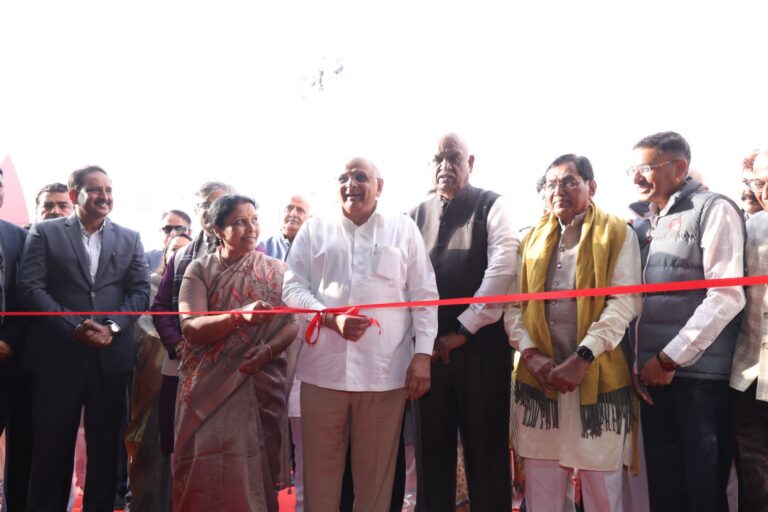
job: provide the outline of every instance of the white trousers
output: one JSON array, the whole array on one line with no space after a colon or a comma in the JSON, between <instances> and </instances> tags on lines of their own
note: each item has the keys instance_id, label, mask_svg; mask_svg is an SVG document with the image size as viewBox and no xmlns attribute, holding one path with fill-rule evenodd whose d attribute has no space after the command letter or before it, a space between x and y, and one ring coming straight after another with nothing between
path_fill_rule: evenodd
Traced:
<instances>
[{"instance_id":1,"label":"white trousers","mask_svg":"<svg viewBox=\"0 0 768 512\"><path fill-rule=\"evenodd\" d=\"M525 491L526 507L529 512L548 512L564 510L564 505L573 472L573 468L562 467L557 461L524 458L525 480ZM584 509L593 512L622 512L622 469L612 471L579 470Z\"/></svg>"}]
</instances>

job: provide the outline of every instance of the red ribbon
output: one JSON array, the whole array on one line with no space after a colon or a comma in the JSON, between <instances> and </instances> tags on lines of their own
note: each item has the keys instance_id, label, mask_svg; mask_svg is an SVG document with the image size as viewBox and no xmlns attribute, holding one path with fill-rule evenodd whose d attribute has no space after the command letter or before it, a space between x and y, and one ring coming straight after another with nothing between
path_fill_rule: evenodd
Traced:
<instances>
[{"instance_id":1,"label":"red ribbon","mask_svg":"<svg viewBox=\"0 0 768 512\"><path fill-rule=\"evenodd\" d=\"M728 278L685 281L596 288L567 290L489 296L402 302L378 303L329 308L323 310L279 307L269 310L260 310L257 314L314 314L305 334L308 344L316 343L319 332L313 337L315 330L322 327L322 314L327 313L361 316L359 312L364 309L378 309L408 307L420 307L462 305L481 303L485 304L547 300L629 294L644 294L683 291L722 287L768 285L768 275ZM45 312L39 311L17 311L13 312L0 312L0 316L100 316L111 317L115 316L176 315L180 313L171 311L113 311L109 312L79 311ZM214 311L184 312L189 315L241 314L242 310ZM368 317L370 325L375 325L382 331L379 323L374 317Z\"/></svg>"},{"instance_id":2,"label":"red ribbon","mask_svg":"<svg viewBox=\"0 0 768 512\"><path fill-rule=\"evenodd\" d=\"M379 329L379 334L381 334L381 325L374 317L367 317L359 314L359 306L350 307L328 308L321 311L315 311L315 314L309 324L305 333L305 339L308 344L312 345L316 344L319 337L320 330L323 326L323 319L324 315L329 313L332 314L363 317L363 318L367 318L369 326L372 325L376 325Z\"/></svg>"}]
</instances>

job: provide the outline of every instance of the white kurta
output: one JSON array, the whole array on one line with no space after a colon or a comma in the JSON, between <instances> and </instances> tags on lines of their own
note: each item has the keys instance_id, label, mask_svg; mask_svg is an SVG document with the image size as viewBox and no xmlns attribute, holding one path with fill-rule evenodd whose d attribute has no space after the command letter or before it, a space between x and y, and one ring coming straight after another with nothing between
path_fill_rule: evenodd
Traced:
<instances>
[{"instance_id":1,"label":"white kurta","mask_svg":"<svg viewBox=\"0 0 768 512\"><path fill-rule=\"evenodd\" d=\"M291 307L321 310L329 307L425 300L434 300L438 297L434 271L427 255L421 235L412 219L402 214L386 215L375 212L363 225L357 226L344 216L326 220L314 217L305 222L296 236L287 261L288 266L283 287L284 302ZM404 387L406 371L414 353L431 354L437 330L437 307L397 308L360 310L360 314L377 319L382 329L371 325L360 339L354 342L348 341L329 328L321 328L316 344L303 346L299 356L296 378L302 382L339 391L388 391Z\"/></svg>"}]
</instances>

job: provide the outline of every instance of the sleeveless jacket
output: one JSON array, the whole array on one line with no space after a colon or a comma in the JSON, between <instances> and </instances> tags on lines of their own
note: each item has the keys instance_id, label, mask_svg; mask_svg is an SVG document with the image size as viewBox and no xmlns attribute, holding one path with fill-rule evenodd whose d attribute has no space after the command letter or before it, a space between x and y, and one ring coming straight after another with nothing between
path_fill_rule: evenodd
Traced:
<instances>
[{"instance_id":1,"label":"sleeveless jacket","mask_svg":"<svg viewBox=\"0 0 768 512\"><path fill-rule=\"evenodd\" d=\"M437 193L410 212L422 235L435 272L440 299L472 297L481 285L488 262L487 254L488 244L487 217L490 209L498 198L499 194L473 187L468 184L457 192L451 202L445 202ZM461 348L470 351L481 349L486 350L492 346L509 351L509 346L501 319L495 323L482 328L473 336L472 340ZM438 336L459 330L457 317L466 309L466 305L440 306L438 310Z\"/></svg>"},{"instance_id":2,"label":"sleeveless jacket","mask_svg":"<svg viewBox=\"0 0 768 512\"><path fill-rule=\"evenodd\" d=\"M689 177L678 192L671 197L674 202L666 214L659 216L654 228L649 219L637 219L633 224L640 243L643 268L643 281L648 284L656 283L705 279L701 243L703 225L708 211L715 198L726 198L738 212L738 207L730 200L719 194L701 191L699 183ZM645 294L642 312L635 325L635 337L638 371L642 370L644 364L662 350L682 329L706 296L706 289L685 291ZM693 365L678 368L675 376L715 380L728 380L741 315L737 315L726 327ZM648 206L641 203L631 206L634 210L639 211ZM744 229L743 223L733 229Z\"/></svg>"}]
</instances>

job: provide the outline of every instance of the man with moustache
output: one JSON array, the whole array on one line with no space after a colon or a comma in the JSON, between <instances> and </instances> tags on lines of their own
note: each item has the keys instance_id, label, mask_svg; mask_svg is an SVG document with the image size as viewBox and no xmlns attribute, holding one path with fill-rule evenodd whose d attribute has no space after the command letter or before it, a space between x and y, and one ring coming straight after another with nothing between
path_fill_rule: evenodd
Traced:
<instances>
[{"instance_id":1,"label":"man with moustache","mask_svg":"<svg viewBox=\"0 0 768 512\"><path fill-rule=\"evenodd\" d=\"M436 332L436 314L433 307L364 310L359 312L323 313L315 343L303 347L299 355L297 377L302 383L300 396L303 430L305 500L307 511L331 511L338 510L347 449L350 445L356 510L389 512L400 430L406 398L416 399L429 389L431 355ZM437 299L437 292L433 272L416 226L408 216L383 214L377 208L384 181L375 165L364 158L353 158L338 176L341 212L328 220L314 217L307 220L295 239L289 255L283 290L284 302L290 307L323 310L327 308L345 308L353 304L398 302Z\"/></svg>"},{"instance_id":2,"label":"man with moustache","mask_svg":"<svg viewBox=\"0 0 768 512\"><path fill-rule=\"evenodd\" d=\"M36 220L45 220L68 216L72 213L73 205L69 197L67 186L61 183L53 183L45 186L39 191L36 197Z\"/></svg>"},{"instance_id":3,"label":"man with moustache","mask_svg":"<svg viewBox=\"0 0 768 512\"><path fill-rule=\"evenodd\" d=\"M746 289L746 305L740 331L737 339L730 379L732 406L731 412L734 443L734 458L738 476L738 490L739 510L745 512L755 512L764 510L768 501L768 426L768 285L752 285ZM768 275L768 212L760 211L751 214L747 223L747 241L745 249L746 272L750 276ZM768 151L764 150L755 154L753 172L748 184L755 197L764 208L768 206Z\"/></svg>"},{"instance_id":4,"label":"man with moustache","mask_svg":"<svg viewBox=\"0 0 768 512\"><path fill-rule=\"evenodd\" d=\"M627 441L631 423L633 390L630 370L620 343L630 322L641 309L638 295L611 295L606 297L588 297L509 304L505 311L505 323L511 341L521 352L521 363L515 371L516 447L518 455L524 458L526 507L531 512L561 510L574 469L579 470L585 511L622 511L622 467L628 460ZM567 153L552 161L545 174L544 192L550 214L544 215L522 242L521 292L528 293L638 284L641 279L639 248L635 234L623 219L604 212L591 201L597 187L591 162L585 157Z\"/></svg>"},{"instance_id":5,"label":"man with moustache","mask_svg":"<svg viewBox=\"0 0 768 512\"><path fill-rule=\"evenodd\" d=\"M751 186L754 177L753 172L753 165L757 156L761 151L755 150L743 159L740 198L743 212L746 219L763 210L764 206L757 197Z\"/></svg>"},{"instance_id":6,"label":"man with moustache","mask_svg":"<svg viewBox=\"0 0 768 512\"><path fill-rule=\"evenodd\" d=\"M739 322L738 315L746 302L742 287L719 287L697 290L645 294L642 311L633 330L636 356L635 371L646 388L639 387L642 398L641 414L651 509L655 511L727 511L726 486L731 465L730 402L729 377ZM661 132L643 138L634 146L634 163L627 172L634 182L641 202L647 205L647 212L632 224L640 241L644 283L652 283L742 277L744 269L744 226L741 212L731 200L719 194L703 191L699 183L688 175L691 153L687 141L677 132Z\"/></svg>"},{"instance_id":7,"label":"man with moustache","mask_svg":"<svg viewBox=\"0 0 768 512\"><path fill-rule=\"evenodd\" d=\"M511 349L501 320L502 306L489 304L473 304L469 306L440 306L438 314L438 330L432 366L432 388L418 401L420 437L417 446L419 485L417 493L417 510L428 511L452 510L455 505L457 431L460 435L463 446L471 509L509 512L511 508L510 465L508 441L511 367ZM489 296L507 294L514 288L517 274L518 242L499 194L474 187L468 183L475 159L464 140L454 132L440 138L432 163L437 193L418 206L411 214L420 230L436 274L438 290L441 299Z\"/></svg>"},{"instance_id":8,"label":"man with moustache","mask_svg":"<svg viewBox=\"0 0 768 512\"><path fill-rule=\"evenodd\" d=\"M178 311L178 297L185 270L192 261L215 250L216 244L213 234L205 230L208 209L217 198L235 192L232 187L222 182L212 181L203 184L195 193L198 202L195 206L199 224L203 227L192 242L171 256L168 261L150 310L156 312ZM159 401L158 419L159 423L161 452L168 458L173 451L175 406L178 383L178 360L176 356L176 348L182 339L179 317L175 315L153 315L152 320L166 351L161 371L162 377Z\"/></svg>"},{"instance_id":9,"label":"man with moustache","mask_svg":"<svg viewBox=\"0 0 768 512\"><path fill-rule=\"evenodd\" d=\"M173 237L179 234L188 234L191 229L191 219L188 214L180 210L170 210L162 214L160 231L161 233L161 248L149 251L147 251L145 255L151 272L158 270L162 273L163 255L168 243Z\"/></svg>"},{"instance_id":10,"label":"man with moustache","mask_svg":"<svg viewBox=\"0 0 768 512\"><path fill-rule=\"evenodd\" d=\"M87 445L87 482L83 501L85 510L112 511L117 471L117 444L128 379L135 363L132 329L136 316L95 314L44 316L31 323L26 338L24 363L33 376L33 450L27 510L60 511L66 508L70 491L76 434L83 408ZM28 310L50 313L86 312L138 312L148 308L149 278L139 234L114 223L107 217L113 206L111 180L102 168L91 166L73 172L69 180L69 197L76 205L74 215L33 224L26 241L20 266L18 284L20 301Z\"/></svg>"},{"instance_id":11,"label":"man with moustache","mask_svg":"<svg viewBox=\"0 0 768 512\"><path fill-rule=\"evenodd\" d=\"M310 213L310 207L308 202L301 196L297 194L290 197L283 211L284 215L283 225L279 234L268 238L263 244L264 252L270 256L285 261L293 241L299 229Z\"/></svg>"},{"instance_id":12,"label":"man with moustache","mask_svg":"<svg viewBox=\"0 0 768 512\"><path fill-rule=\"evenodd\" d=\"M23 510L26 506L27 484L31 451L31 439L29 433L29 377L21 368L23 345L27 323L23 317L4 317L0 318L0 431L5 428L7 437L5 467L5 503L13 510ZM17 269L27 232L13 224L0 219L0 310L9 312L22 310L17 298ZM4 174L0 168L0 208L4 201Z\"/></svg>"}]
</instances>

